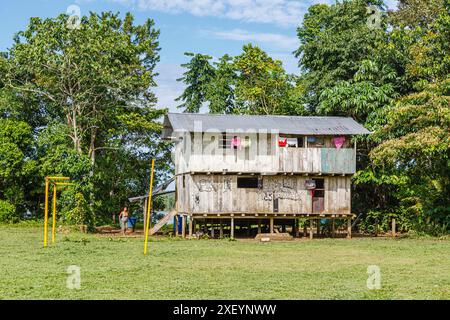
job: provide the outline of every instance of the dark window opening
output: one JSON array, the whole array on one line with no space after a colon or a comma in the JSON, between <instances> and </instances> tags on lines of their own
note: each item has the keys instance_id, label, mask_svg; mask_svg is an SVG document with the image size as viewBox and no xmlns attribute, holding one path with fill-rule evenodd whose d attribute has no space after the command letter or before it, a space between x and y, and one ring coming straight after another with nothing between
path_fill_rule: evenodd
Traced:
<instances>
[{"instance_id":1,"label":"dark window opening","mask_svg":"<svg viewBox=\"0 0 450 320\"><path fill-rule=\"evenodd\" d=\"M307 139L308 147L311 148L324 148L325 146L325 138L322 136L308 136Z\"/></svg>"},{"instance_id":2,"label":"dark window opening","mask_svg":"<svg viewBox=\"0 0 450 320\"><path fill-rule=\"evenodd\" d=\"M319 189L324 189L324 179L313 179L315 180L315 184L316 186L315 185L316 190Z\"/></svg>"},{"instance_id":3,"label":"dark window opening","mask_svg":"<svg viewBox=\"0 0 450 320\"><path fill-rule=\"evenodd\" d=\"M238 177L237 180L237 188L258 188L259 184L258 181L259 181L257 177Z\"/></svg>"},{"instance_id":4,"label":"dark window opening","mask_svg":"<svg viewBox=\"0 0 450 320\"><path fill-rule=\"evenodd\" d=\"M319 198L323 198L324 196L324 190L315 190L314 193L314 197Z\"/></svg>"},{"instance_id":5,"label":"dark window opening","mask_svg":"<svg viewBox=\"0 0 450 320\"><path fill-rule=\"evenodd\" d=\"M294 135L280 134L279 137L278 143L279 147L298 148L303 148L304 146L304 136Z\"/></svg>"}]
</instances>

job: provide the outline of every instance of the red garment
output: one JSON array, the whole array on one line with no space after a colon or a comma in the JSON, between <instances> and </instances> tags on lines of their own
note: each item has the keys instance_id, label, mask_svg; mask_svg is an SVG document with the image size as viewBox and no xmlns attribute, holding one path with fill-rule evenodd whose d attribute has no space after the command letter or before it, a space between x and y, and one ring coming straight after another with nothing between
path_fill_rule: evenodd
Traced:
<instances>
[{"instance_id":1,"label":"red garment","mask_svg":"<svg viewBox=\"0 0 450 320\"><path fill-rule=\"evenodd\" d=\"M286 147L287 143L287 138L286 138L283 140L279 139L278 142L279 147Z\"/></svg>"}]
</instances>

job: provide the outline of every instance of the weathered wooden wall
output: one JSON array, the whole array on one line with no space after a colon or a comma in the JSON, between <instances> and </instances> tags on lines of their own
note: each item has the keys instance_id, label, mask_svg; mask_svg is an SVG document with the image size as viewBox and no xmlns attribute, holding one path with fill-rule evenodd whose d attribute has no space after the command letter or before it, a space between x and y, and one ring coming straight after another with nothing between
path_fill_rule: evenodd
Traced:
<instances>
[{"instance_id":1,"label":"weathered wooden wall","mask_svg":"<svg viewBox=\"0 0 450 320\"><path fill-rule=\"evenodd\" d=\"M325 140L327 148L280 148L277 143L278 135L263 135L258 138L259 143L253 142L248 148L232 149L218 149L219 139L217 134L207 134L202 139L200 135L193 138L184 135L183 140L176 144L174 161L176 174L191 172L221 172L225 170L229 172L256 173L278 173L282 172L293 173L351 174L356 173L356 154L354 148L344 148L338 149L329 147L329 139Z\"/></svg>"},{"instance_id":2,"label":"weathered wooden wall","mask_svg":"<svg viewBox=\"0 0 450 320\"><path fill-rule=\"evenodd\" d=\"M311 213L311 192L305 189L305 180L311 178L298 175L263 176L263 189L253 188L237 188L237 181L238 175L194 175L186 174L177 176L177 208L179 213L196 214L233 213L273 213L273 199L278 198L279 213L300 214ZM335 214L350 214L351 202L351 178L347 176L329 176L320 178L325 179L324 213Z\"/></svg>"}]
</instances>

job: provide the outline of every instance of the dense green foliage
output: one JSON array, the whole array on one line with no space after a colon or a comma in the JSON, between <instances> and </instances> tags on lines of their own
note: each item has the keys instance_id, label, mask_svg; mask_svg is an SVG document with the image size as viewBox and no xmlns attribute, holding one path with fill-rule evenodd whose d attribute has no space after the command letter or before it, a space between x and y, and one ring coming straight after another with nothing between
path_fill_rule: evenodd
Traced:
<instances>
[{"instance_id":1,"label":"dense green foliage","mask_svg":"<svg viewBox=\"0 0 450 320\"><path fill-rule=\"evenodd\" d=\"M192 57L189 63L181 65L187 69L182 79L178 79L186 84L186 89L178 99L184 101L180 106L186 112L199 112L203 105L207 106L212 113L261 114L296 114L304 112L301 96L301 88L297 82L297 77L287 74L283 68L281 61L272 59L269 55L258 47L249 44L244 46L242 54L232 57L225 55L211 65L211 56L189 53L185 55Z\"/></svg>"},{"instance_id":2,"label":"dense green foliage","mask_svg":"<svg viewBox=\"0 0 450 320\"><path fill-rule=\"evenodd\" d=\"M214 64L214 75L202 78L203 99L197 106L207 105L212 113L320 115L351 116L375 134L365 137L356 137L358 145L358 171L354 178L353 211L363 215L359 225L361 230L375 232L389 229L389 221L395 217L399 228L404 231L414 229L436 234L450 231L450 193L449 184L450 162L450 104L449 97L450 29L449 2L442 0L425 1L401 0L396 11L387 13L382 0L345 0L332 5L318 4L310 7L297 31L300 47L293 53L299 60L300 76L287 75L279 62L273 60L261 50L250 45L244 46L243 54L233 58L226 56ZM184 77L183 81L191 88L193 79ZM211 74L210 57L203 61ZM194 59L186 66L188 75Z\"/></svg>"},{"instance_id":3,"label":"dense green foliage","mask_svg":"<svg viewBox=\"0 0 450 320\"><path fill-rule=\"evenodd\" d=\"M7 223L15 222L19 221L19 218L17 214L17 210L15 206L11 203L7 201L3 200L0 200L0 222Z\"/></svg>"},{"instance_id":4,"label":"dense green foliage","mask_svg":"<svg viewBox=\"0 0 450 320\"><path fill-rule=\"evenodd\" d=\"M388 229L390 220L395 216L400 230L416 230L438 235L450 229L450 0L400 0L397 10L388 13L382 0L344 0L332 5L319 4L310 6L297 30L299 45L294 55L299 60L299 73L295 75L286 73L282 64L255 45L247 44L238 56L225 55L216 60L205 54L185 53L190 60L183 65L185 72L180 80L187 87L178 99L182 111L239 114L334 115L352 117L374 133L366 137L355 137L358 147L358 171L354 178L352 211L362 214L359 224L361 230L371 232ZM170 172L169 145L160 141L160 118L166 111L155 108L156 97L150 89L155 86L155 67L159 60L159 33L151 19L137 26L129 13L122 19L115 13L92 14L81 19L80 28L67 28L68 15L47 19L32 18L27 28L18 33L11 49L0 55L0 194L3 220L14 221L29 210L38 216L42 213L44 176L61 174L69 176L77 183L61 193L62 219L79 224L95 224L112 215L131 196L145 193L148 182L150 158L157 157L157 183Z\"/></svg>"},{"instance_id":5,"label":"dense green foliage","mask_svg":"<svg viewBox=\"0 0 450 320\"><path fill-rule=\"evenodd\" d=\"M62 219L79 224L94 224L120 210L130 196L141 195L147 191L151 157L162 158L158 163L156 181L163 179L168 169L168 147L159 142L160 118L167 111L154 108L156 98L150 89L155 86L155 67L159 59L158 31L151 19L137 26L131 14L126 14L122 20L118 14L104 13L99 15L92 13L83 17L79 28L69 28L67 14L49 19L32 18L27 28L16 35L12 48L0 59L0 135L1 151L0 196L17 206L23 214L28 207L41 216L42 212L44 176L64 175L72 178L76 184L62 193L59 203L63 213Z\"/></svg>"}]
</instances>

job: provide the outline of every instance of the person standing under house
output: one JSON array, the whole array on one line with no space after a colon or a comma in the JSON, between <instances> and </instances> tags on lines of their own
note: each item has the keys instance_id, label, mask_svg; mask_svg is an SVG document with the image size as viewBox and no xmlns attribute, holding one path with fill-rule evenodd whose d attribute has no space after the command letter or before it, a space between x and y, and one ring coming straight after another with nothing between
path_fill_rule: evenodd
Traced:
<instances>
[{"instance_id":1,"label":"person standing under house","mask_svg":"<svg viewBox=\"0 0 450 320\"><path fill-rule=\"evenodd\" d=\"M119 220L120 222L123 235L125 235L127 230L128 221L129 215L127 207L123 207L125 208L120 212L119 216Z\"/></svg>"}]
</instances>

